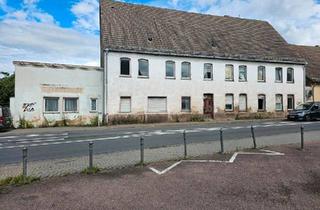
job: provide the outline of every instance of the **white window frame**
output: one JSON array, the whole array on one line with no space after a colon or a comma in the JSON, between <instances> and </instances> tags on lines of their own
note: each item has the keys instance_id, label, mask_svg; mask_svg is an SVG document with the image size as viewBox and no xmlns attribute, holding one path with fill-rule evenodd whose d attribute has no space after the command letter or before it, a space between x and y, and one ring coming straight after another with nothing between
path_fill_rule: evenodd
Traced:
<instances>
[{"instance_id":1,"label":"white window frame","mask_svg":"<svg viewBox=\"0 0 320 210\"><path fill-rule=\"evenodd\" d=\"M291 94L288 94L287 96L287 110L294 110L295 108L295 95ZM288 102L289 102L289 98L293 99L292 100L292 106L294 107L290 108L288 107L289 103Z\"/></svg>"},{"instance_id":2,"label":"white window frame","mask_svg":"<svg viewBox=\"0 0 320 210\"><path fill-rule=\"evenodd\" d=\"M234 94L228 93L226 94L225 95L225 111L228 112L233 112L234 110ZM232 105L231 103L232 107L231 109L227 109L226 105L227 107L227 96L231 96L232 98Z\"/></svg>"},{"instance_id":3,"label":"white window frame","mask_svg":"<svg viewBox=\"0 0 320 210\"><path fill-rule=\"evenodd\" d=\"M55 114L60 113L60 99L59 97L51 96L46 96L44 97L43 98L43 109L45 114ZM56 111L46 111L46 99L57 99L58 101L58 110Z\"/></svg>"},{"instance_id":4,"label":"white window frame","mask_svg":"<svg viewBox=\"0 0 320 210\"><path fill-rule=\"evenodd\" d=\"M266 95L264 94L259 94L257 100L258 98L258 104L257 108L258 112L266 112ZM259 101L260 97L263 97L263 109L259 109Z\"/></svg>"},{"instance_id":5,"label":"white window frame","mask_svg":"<svg viewBox=\"0 0 320 210\"><path fill-rule=\"evenodd\" d=\"M276 67L275 70L275 82L278 83L283 83L283 68L281 67ZM281 77L279 81L277 78L278 73L277 75L278 70L282 70L280 71L281 73Z\"/></svg>"},{"instance_id":6,"label":"white window frame","mask_svg":"<svg viewBox=\"0 0 320 210\"><path fill-rule=\"evenodd\" d=\"M205 63L204 66L204 80L208 81L212 81L213 79L213 64L209 63ZM211 74L211 78L206 78L207 72L210 72ZM210 66L210 69L209 69L205 67Z\"/></svg>"},{"instance_id":7,"label":"white window frame","mask_svg":"<svg viewBox=\"0 0 320 210\"><path fill-rule=\"evenodd\" d=\"M191 80L191 63L186 61L183 61L181 64L181 80ZM188 64L189 68L189 77L183 77L183 72L182 74L183 70L182 72L183 68L182 68L184 64Z\"/></svg>"},{"instance_id":8,"label":"white window frame","mask_svg":"<svg viewBox=\"0 0 320 210\"><path fill-rule=\"evenodd\" d=\"M266 82L266 67L264 66L258 66L257 73L257 81L260 82ZM261 81L259 78L259 71L262 70L262 74L263 78Z\"/></svg>"},{"instance_id":9,"label":"white window frame","mask_svg":"<svg viewBox=\"0 0 320 210\"><path fill-rule=\"evenodd\" d=\"M239 94L239 112L247 112L248 110L248 106L247 101L248 103L247 94L241 93L243 94ZM240 100L241 96L245 96L245 109L243 110L240 109Z\"/></svg>"},{"instance_id":10,"label":"white window frame","mask_svg":"<svg viewBox=\"0 0 320 210\"><path fill-rule=\"evenodd\" d=\"M79 97L64 97L63 100L63 112L66 113L78 113L79 111ZM66 106L66 99L76 99L77 101L77 107L76 111L67 111L65 110Z\"/></svg>"},{"instance_id":11,"label":"white window frame","mask_svg":"<svg viewBox=\"0 0 320 210\"><path fill-rule=\"evenodd\" d=\"M288 69L287 67L287 83L294 83L294 68L289 67ZM288 74L290 70L292 73L292 80L288 80Z\"/></svg>"},{"instance_id":12,"label":"white window frame","mask_svg":"<svg viewBox=\"0 0 320 210\"><path fill-rule=\"evenodd\" d=\"M131 113L132 111L132 97L130 96L121 96L120 98L119 109L119 113ZM123 99L129 99L130 101L129 110L127 111L123 111L121 107L121 100Z\"/></svg>"},{"instance_id":13,"label":"white window frame","mask_svg":"<svg viewBox=\"0 0 320 210\"><path fill-rule=\"evenodd\" d=\"M275 110L278 112L282 112L283 110L283 95L281 94L276 94L275 97ZM280 96L281 98L281 109L278 109L277 107L278 103L277 102L277 97Z\"/></svg>"},{"instance_id":14,"label":"white window frame","mask_svg":"<svg viewBox=\"0 0 320 210\"><path fill-rule=\"evenodd\" d=\"M168 79L175 79L176 77L176 66L175 61L169 60L165 62L165 78ZM173 76L168 76L167 73L167 64L169 64L169 63L173 65Z\"/></svg>"},{"instance_id":15,"label":"white window frame","mask_svg":"<svg viewBox=\"0 0 320 210\"><path fill-rule=\"evenodd\" d=\"M230 64L226 64L225 67L225 81L228 81L233 82L234 80L234 65ZM228 67L232 67L231 70L231 74L232 78L227 78L227 73Z\"/></svg>"},{"instance_id":16,"label":"white window frame","mask_svg":"<svg viewBox=\"0 0 320 210\"><path fill-rule=\"evenodd\" d=\"M90 112L97 112L98 110L98 99L96 98L90 98ZM96 108L94 111L92 108L92 103L94 99L96 102Z\"/></svg>"},{"instance_id":17,"label":"white window frame","mask_svg":"<svg viewBox=\"0 0 320 210\"><path fill-rule=\"evenodd\" d=\"M245 65L240 65L239 68L239 73L238 71L239 75L238 78L239 76L238 81L241 82L247 82L247 66ZM242 69L241 69L243 66L244 70L243 68L245 75L245 79L241 79L240 77L240 73Z\"/></svg>"},{"instance_id":18,"label":"white window frame","mask_svg":"<svg viewBox=\"0 0 320 210\"><path fill-rule=\"evenodd\" d=\"M150 72L150 66L149 61L148 59L144 59L142 58L138 60L138 78L149 78ZM147 75L139 75L140 69L140 62L147 62Z\"/></svg>"}]
</instances>

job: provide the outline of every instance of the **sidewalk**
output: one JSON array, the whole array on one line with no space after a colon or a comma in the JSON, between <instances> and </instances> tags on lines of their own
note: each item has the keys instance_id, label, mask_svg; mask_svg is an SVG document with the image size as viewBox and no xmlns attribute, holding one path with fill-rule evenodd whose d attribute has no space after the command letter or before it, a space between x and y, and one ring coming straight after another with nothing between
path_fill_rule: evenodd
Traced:
<instances>
[{"instance_id":1,"label":"sidewalk","mask_svg":"<svg viewBox=\"0 0 320 210\"><path fill-rule=\"evenodd\" d=\"M66 174L79 172L88 166L88 156L80 157L42 161L28 162L28 175L34 176L47 177L64 175ZM94 165L100 168L107 169L116 169L136 165L140 160L140 150L133 150L135 151L130 151L114 153L94 155ZM183 158L183 154L184 149L183 145L177 145L179 146L145 149L145 162L153 162L167 160L179 159ZM280 135L269 137L263 137L257 138L257 145L260 147L271 145L277 145L295 143L300 143L300 133L293 134ZM210 142L195 144L190 144L187 146L188 152L188 156L198 156L216 153L220 151L220 141L212 141ZM224 143L225 152L230 152L247 148L251 148L253 146L251 137L245 139L229 140L225 140ZM9 176L16 176L21 174L22 164L14 164L12 165L4 165L0 166L0 180ZM315 132L305 132L305 141L320 141L320 131Z\"/></svg>"},{"instance_id":2,"label":"sidewalk","mask_svg":"<svg viewBox=\"0 0 320 210\"><path fill-rule=\"evenodd\" d=\"M1 210L64 209L77 209L81 210L94 209L194 209L244 209L248 210L265 209L297 209L302 210L319 209L320 203L320 164L320 141L313 143L306 143L304 151L298 150L299 144L267 147L267 149L283 153L283 156L240 155L234 163L183 163L167 173L159 176L145 167L135 167L90 176L77 174L42 180L25 186L0 188L0 196Z\"/></svg>"}]
</instances>

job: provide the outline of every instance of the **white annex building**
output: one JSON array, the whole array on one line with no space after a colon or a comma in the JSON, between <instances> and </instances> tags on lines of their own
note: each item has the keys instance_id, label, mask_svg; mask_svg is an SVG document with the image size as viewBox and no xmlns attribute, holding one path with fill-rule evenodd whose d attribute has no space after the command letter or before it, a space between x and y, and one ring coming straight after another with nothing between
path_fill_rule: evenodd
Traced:
<instances>
[{"instance_id":1,"label":"white annex building","mask_svg":"<svg viewBox=\"0 0 320 210\"><path fill-rule=\"evenodd\" d=\"M200 120L206 118L250 118L283 117L287 111L304 102L305 82L305 61L291 49L289 45L268 22L224 16L206 15L124 3L107 0L100 1L101 48L101 68L72 65L14 61L16 72L16 83L15 98L11 98L11 108L16 126L22 123L37 126L49 126L61 124L97 124L103 121L110 124L127 123Z\"/></svg>"}]
</instances>

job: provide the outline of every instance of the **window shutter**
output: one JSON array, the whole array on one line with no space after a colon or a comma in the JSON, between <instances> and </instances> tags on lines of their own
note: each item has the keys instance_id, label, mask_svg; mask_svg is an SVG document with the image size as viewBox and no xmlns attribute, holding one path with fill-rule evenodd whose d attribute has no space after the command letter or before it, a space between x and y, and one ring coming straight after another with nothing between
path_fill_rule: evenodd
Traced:
<instances>
[{"instance_id":1,"label":"window shutter","mask_svg":"<svg viewBox=\"0 0 320 210\"><path fill-rule=\"evenodd\" d=\"M242 111L246 111L247 109L247 99L246 95L240 95L239 98L239 110Z\"/></svg>"},{"instance_id":2,"label":"window shutter","mask_svg":"<svg viewBox=\"0 0 320 210\"><path fill-rule=\"evenodd\" d=\"M152 113L156 113L167 112L167 98L165 97L149 97L148 100L148 112Z\"/></svg>"},{"instance_id":3,"label":"window shutter","mask_svg":"<svg viewBox=\"0 0 320 210\"><path fill-rule=\"evenodd\" d=\"M120 112L125 113L130 113L131 111L131 98L129 97L121 97L120 102Z\"/></svg>"}]
</instances>

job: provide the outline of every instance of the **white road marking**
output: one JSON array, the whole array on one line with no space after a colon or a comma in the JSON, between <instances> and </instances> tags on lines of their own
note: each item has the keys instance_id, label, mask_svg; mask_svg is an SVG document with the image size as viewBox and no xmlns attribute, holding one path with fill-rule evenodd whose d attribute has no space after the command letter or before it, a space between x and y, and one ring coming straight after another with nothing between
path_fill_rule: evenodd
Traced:
<instances>
[{"instance_id":1,"label":"white road marking","mask_svg":"<svg viewBox=\"0 0 320 210\"><path fill-rule=\"evenodd\" d=\"M149 169L159 175L162 175L166 173L175 167L184 162L197 163L234 163L235 160L238 155L262 155L277 156L285 155L282 153L274 151L261 149L260 151L264 152L265 153L253 152L235 152L232 156L228 161L214 160L182 160L177 162L173 164L167 168L161 171L158 170L153 167L149 167Z\"/></svg>"}]
</instances>

